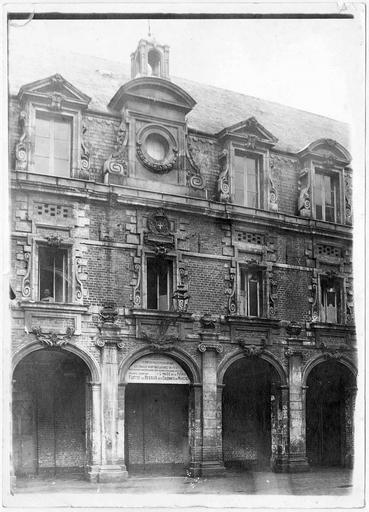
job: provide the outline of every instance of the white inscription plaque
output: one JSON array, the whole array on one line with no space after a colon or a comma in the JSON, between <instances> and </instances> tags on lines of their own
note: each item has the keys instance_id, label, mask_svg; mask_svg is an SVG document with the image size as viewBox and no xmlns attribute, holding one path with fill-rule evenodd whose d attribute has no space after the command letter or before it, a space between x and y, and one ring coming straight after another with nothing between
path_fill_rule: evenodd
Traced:
<instances>
[{"instance_id":1,"label":"white inscription plaque","mask_svg":"<svg viewBox=\"0 0 369 512\"><path fill-rule=\"evenodd\" d=\"M127 383L145 383L168 384L189 384L190 381L186 373L176 361L168 357L161 355L151 355L142 358L132 364L128 371L127 378Z\"/></svg>"}]
</instances>

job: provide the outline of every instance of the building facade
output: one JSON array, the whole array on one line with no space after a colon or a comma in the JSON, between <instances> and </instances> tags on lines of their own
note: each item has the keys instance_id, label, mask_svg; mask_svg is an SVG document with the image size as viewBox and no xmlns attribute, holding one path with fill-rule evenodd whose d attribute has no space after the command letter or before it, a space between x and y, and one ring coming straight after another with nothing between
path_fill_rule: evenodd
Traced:
<instances>
[{"instance_id":1,"label":"building facade","mask_svg":"<svg viewBox=\"0 0 369 512\"><path fill-rule=\"evenodd\" d=\"M131 58L131 77L121 78L113 71L92 68L90 77L86 66L69 81L55 69L35 80L15 79L10 101L11 257L13 386L12 399L12 476L81 471L92 481L119 481L138 471L166 471L208 476L221 474L229 467L271 467L276 471L304 471L315 465L353 466L353 416L356 388L356 361L352 272L352 202L350 158L346 126L332 120L254 98L169 77L169 49L150 38L141 40ZM70 76L80 64L71 58Z\"/></svg>"}]
</instances>

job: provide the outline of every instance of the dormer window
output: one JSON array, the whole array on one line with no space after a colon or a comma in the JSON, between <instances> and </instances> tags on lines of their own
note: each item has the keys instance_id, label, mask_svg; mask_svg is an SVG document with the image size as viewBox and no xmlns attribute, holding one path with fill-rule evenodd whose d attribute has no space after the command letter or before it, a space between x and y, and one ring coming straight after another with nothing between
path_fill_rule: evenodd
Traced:
<instances>
[{"instance_id":1,"label":"dormer window","mask_svg":"<svg viewBox=\"0 0 369 512\"><path fill-rule=\"evenodd\" d=\"M314 197L315 219L322 220L329 222L337 222L339 218L339 183L338 176L331 173L325 172L320 169L315 171L314 188L313 195L314 193Z\"/></svg>"},{"instance_id":2,"label":"dormer window","mask_svg":"<svg viewBox=\"0 0 369 512\"><path fill-rule=\"evenodd\" d=\"M65 116L52 114L40 111L42 112L36 112L35 135L34 166L34 172L44 174L69 177L71 172L71 153L72 131L72 118Z\"/></svg>"},{"instance_id":3,"label":"dormer window","mask_svg":"<svg viewBox=\"0 0 369 512\"><path fill-rule=\"evenodd\" d=\"M234 203L240 205L252 208L260 208L260 159L250 154L235 150L234 159L233 191Z\"/></svg>"}]
</instances>

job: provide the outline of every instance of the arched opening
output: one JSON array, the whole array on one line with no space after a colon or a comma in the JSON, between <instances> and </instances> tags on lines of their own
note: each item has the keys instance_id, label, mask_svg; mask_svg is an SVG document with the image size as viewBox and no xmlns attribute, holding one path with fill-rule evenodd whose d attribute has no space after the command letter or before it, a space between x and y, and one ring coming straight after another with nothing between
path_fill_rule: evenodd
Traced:
<instances>
[{"instance_id":1,"label":"arched opening","mask_svg":"<svg viewBox=\"0 0 369 512\"><path fill-rule=\"evenodd\" d=\"M222 427L223 433L223 455L225 467L242 468L268 467L273 459L274 448L282 454L282 442L278 442L277 437L273 436L272 444L272 433L275 429L275 424L278 419L278 410L283 408L280 393L281 386L280 378L275 368L268 362L258 357L242 358L235 361L226 371L224 377Z\"/></svg>"},{"instance_id":2,"label":"arched opening","mask_svg":"<svg viewBox=\"0 0 369 512\"><path fill-rule=\"evenodd\" d=\"M318 364L312 368L307 379L306 412L306 445L308 461L313 466L332 466L351 467L353 456L353 415L355 395L355 377L346 366L335 360L330 360Z\"/></svg>"},{"instance_id":3,"label":"arched opening","mask_svg":"<svg viewBox=\"0 0 369 512\"><path fill-rule=\"evenodd\" d=\"M160 53L156 50L150 50L148 53L148 74L152 76L160 76L161 74L161 57Z\"/></svg>"},{"instance_id":4,"label":"arched opening","mask_svg":"<svg viewBox=\"0 0 369 512\"><path fill-rule=\"evenodd\" d=\"M140 358L131 365L126 375L125 415L126 427L125 457L127 468L130 473L184 474L190 463L190 409L190 380L187 374L179 363L169 356L158 354L151 354Z\"/></svg>"},{"instance_id":5,"label":"arched opening","mask_svg":"<svg viewBox=\"0 0 369 512\"><path fill-rule=\"evenodd\" d=\"M36 350L23 358L17 365L13 373L13 398L12 402L13 416L13 453L15 476L56 475L64 472L82 474L88 461L88 443L90 415L89 408L89 392L87 384L91 379L90 371L84 361L72 353L56 349Z\"/></svg>"}]
</instances>

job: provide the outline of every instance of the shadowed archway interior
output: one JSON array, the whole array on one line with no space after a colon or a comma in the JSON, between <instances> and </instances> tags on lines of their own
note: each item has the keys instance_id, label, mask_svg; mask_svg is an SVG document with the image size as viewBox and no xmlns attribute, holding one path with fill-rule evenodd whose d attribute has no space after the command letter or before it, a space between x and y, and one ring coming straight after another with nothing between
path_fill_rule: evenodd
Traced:
<instances>
[{"instance_id":1,"label":"shadowed archway interior","mask_svg":"<svg viewBox=\"0 0 369 512\"><path fill-rule=\"evenodd\" d=\"M85 363L75 355L64 351L53 349L46 349L34 352L22 359L15 369L13 375L13 447L14 469L16 475L55 475L61 472L82 472L87 462L88 455L87 444L90 416L87 383L90 379L90 373Z\"/></svg>"},{"instance_id":2,"label":"shadowed archway interior","mask_svg":"<svg viewBox=\"0 0 369 512\"><path fill-rule=\"evenodd\" d=\"M355 392L355 378L348 368L336 361L326 361L315 366L311 371L307 380L306 413L306 443L308 460L311 465L351 467L353 460L353 434L352 429Z\"/></svg>"},{"instance_id":3,"label":"shadowed archway interior","mask_svg":"<svg viewBox=\"0 0 369 512\"><path fill-rule=\"evenodd\" d=\"M224 377L223 404L223 413L222 417L223 429L223 449L224 463L226 467L237 467L242 468L269 466L272 453L272 408L271 403L272 391L276 384L281 382L275 369L267 362L259 358L243 358L232 364L227 370Z\"/></svg>"}]
</instances>

